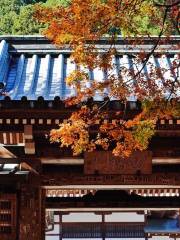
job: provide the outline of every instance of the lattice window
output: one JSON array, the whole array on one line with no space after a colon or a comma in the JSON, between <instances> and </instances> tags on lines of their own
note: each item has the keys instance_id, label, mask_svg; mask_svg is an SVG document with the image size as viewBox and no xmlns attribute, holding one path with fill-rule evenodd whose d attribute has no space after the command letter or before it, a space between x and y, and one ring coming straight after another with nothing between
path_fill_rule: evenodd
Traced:
<instances>
[{"instance_id":1,"label":"lattice window","mask_svg":"<svg viewBox=\"0 0 180 240\"><path fill-rule=\"evenodd\" d=\"M16 195L14 194L0 194L0 239L7 240L11 239L12 240L16 239Z\"/></svg>"}]
</instances>

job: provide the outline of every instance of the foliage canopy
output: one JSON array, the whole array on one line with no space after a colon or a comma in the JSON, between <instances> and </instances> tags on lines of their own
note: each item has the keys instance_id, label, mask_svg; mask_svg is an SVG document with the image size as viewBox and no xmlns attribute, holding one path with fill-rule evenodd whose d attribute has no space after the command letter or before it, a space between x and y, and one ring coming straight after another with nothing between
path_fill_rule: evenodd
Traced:
<instances>
[{"instance_id":1,"label":"foliage canopy","mask_svg":"<svg viewBox=\"0 0 180 240\"><path fill-rule=\"evenodd\" d=\"M115 155L119 155L127 157L135 150L143 150L147 148L150 140L154 134L156 121L161 118L179 117L180 113L178 89L180 88L179 69L179 59L177 55L173 61L171 69L160 69L152 64L151 58L155 50L162 41L162 35L168 37L174 29L174 25L170 20L172 16L179 21L179 1L161 1L157 2L149 0L108 0L104 1L100 0L72 0L70 4L65 8L61 6L55 8L51 7L42 8L39 4L36 10L36 16L39 21L48 25L45 35L56 44L60 46L68 45L72 50L71 58L78 67L67 77L66 82L75 88L77 95L66 101L67 105L77 105L82 106L79 110L73 113L67 122L60 124L59 129L52 129L49 139L53 142L59 142L61 147L71 147L75 156L85 151L91 151L99 147L105 150L111 149ZM140 53L133 57L133 63L130 69L125 66L120 67L118 74L114 74L114 56L117 55L117 47L119 32L127 42L129 38L136 37L133 44L136 45L142 43L143 39L138 37L143 35L150 36L153 32L158 35L156 40L150 52L146 53L142 50ZM112 98L119 100L125 105L122 111L117 112L117 121L111 122L101 120L110 118L104 108ZM141 112L135 115L133 119L128 119L126 115L126 107L131 96L133 96L140 101L142 105ZM106 74L104 82L96 78L93 83L90 78L85 69L93 70L97 68L103 70ZM102 94L108 91L108 98L100 105L89 104L88 99L98 93ZM106 40L109 44L109 48L100 53L96 46L96 42L106 36ZM150 69L150 77L147 77L144 71L145 66ZM90 133L93 126L96 126L96 134L92 136ZM177 22L175 30L179 31ZM87 87L87 83L90 83L90 87ZM99 123L97 127L97 120Z\"/></svg>"},{"instance_id":2,"label":"foliage canopy","mask_svg":"<svg viewBox=\"0 0 180 240\"><path fill-rule=\"evenodd\" d=\"M174 58L171 69L160 69L154 66L150 60L155 50L162 41L162 35L168 36L174 31L179 32L179 1L127 0L57 0L52 4L52 0L49 0L44 3L37 4L35 10L35 16L39 23L33 19L33 9L30 1L22 1L14 0L10 2L6 0L4 6L1 10L0 14L4 15L0 27L1 33L15 33L19 34L38 33L43 26L46 26L45 31L45 35L56 44L60 46L68 45L72 50L71 58L75 63L77 67L66 79L67 83L76 89L77 95L66 101L66 105L79 105L79 110L72 113L71 117L65 122L60 124L59 128L51 131L50 137L52 142L59 142L61 147L71 147L75 155L80 154L84 151L91 151L97 148L101 148L105 150L111 149L115 155L120 155L127 158L134 150L143 150L147 148L150 140L155 132L155 122L161 118L180 117L180 111L178 93L180 87L179 72L179 60L178 55ZM133 67L121 66L117 74L114 73L115 62L113 57L117 55L117 46L119 34L128 41L131 37L136 37L131 48L144 41L139 36L145 35L149 37L153 34L157 34L157 38L150 52L146 53L142 50L137 56L132 56ZM103 121L109 119L109 115L104 109L111 99L118 99L123 105L123 109L116 114L117 118L115 122ZM139 112L131 119L126 116L127 111L128 99L132 96L142 102L141 112ZM92 82L90 77L86 72L87 67L91 70L98 69L103 70L106 76L104 82L97 78ZM97 93L106 96L108 91L108 98L106 97L104 102L98 105L93 103L89 104L88 100ZM105 37L110 47L105 49L100 53L96 46L96 42ZM150 77L147 77L144 71L145 66L150 69ZM96 126L96 134L91 135L91 129ZM10 9L7 15L5 9ZM175 18L177 21L170 21ZM165 75L169 77L164 78Z\"/></svg>"}]
</instances>

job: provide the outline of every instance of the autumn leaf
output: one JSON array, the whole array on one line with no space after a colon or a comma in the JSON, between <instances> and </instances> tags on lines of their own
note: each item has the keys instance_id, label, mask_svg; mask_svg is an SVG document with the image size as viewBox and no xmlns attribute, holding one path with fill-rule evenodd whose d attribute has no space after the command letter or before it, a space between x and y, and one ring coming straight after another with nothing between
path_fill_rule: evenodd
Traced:
<instances>
[{"instance_id":1,"label":"autumn leaf","mask_svg":"<svg viewBox=\"0 0 180 240\"><path fill-rule=\"evenodd\" d=\"M35 16L41 23L45 23L48 27L44 33L46 37L59 47L65 47L71 50L71 59L76 65L76 70L72 71L66 78L66 83L74 87L77 95L65 100L66 106L76 105L77 109L69 118L66 123L61 123L57 129L51 130L50 137L50 142L58 142L61 147L71 147L74 155L78 155L86 151L91 151L101 148L105 150L112 150L115 155L123 157L128 157L134 150L143 150L148 148L148 144L155 133L155 124L158 119L167 118L174 118L180 116L180 104L178 96L180 87L179 76L179 56L176 56L172 62L170 70L165 67L158 67L154 62L154 53L160 43L165 44L169 36L174 30L174 25L171 24L169 17L178 17L178 7L175 5L168 7L161 4L158 6L154 1L130 0L124 0L120 1L114 0L72 0L66 7L62 6L54 7L45 7L37 4ZM140 102L141 106L130 119L127 114L128 99L132 96ZM151 41L150 35L156 33L158 36L152 48L147 51L138 47L144 44L141 35L147 35ZM125 55L121 56L118 51L119 40L123 40L126 44L127 50L139 49L137 54ZM98 94L109 98L96 105L92 100L91 104L88 100ZM122 109L113 110L108 105L112 99L116 99L117 103L122 106ZM96 70L103 72L103 79L96 77L90 78L90 71L93 75ZM163 56L158 48L159 55L156 57L156 61L163 61ZM118 120L112 122L111 115L115 116L113 120ZM120 33L122 38L117 38ZM103 44L96 44L101 41ZM89 72L83 70L87 68ZM106 107L109 111L104 111ZM162 43L162 35L167 37L163 37Z\"/></svg>"}]
</instances>

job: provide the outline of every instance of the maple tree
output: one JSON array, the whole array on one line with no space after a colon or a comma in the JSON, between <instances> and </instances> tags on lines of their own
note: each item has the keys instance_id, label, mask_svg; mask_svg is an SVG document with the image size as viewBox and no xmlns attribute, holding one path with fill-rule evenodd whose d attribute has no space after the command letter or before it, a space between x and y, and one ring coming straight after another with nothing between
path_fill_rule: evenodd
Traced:
<instances>
[{"instance_id":1,"label":"maple tree","mask_svg":"<svg viewBox=\"0 0 180 240\"><path fill-rule=\"evenodd\" d=\"M76 105L78 109L71 116L67 121L60 124L58 129L53 129L50 134L50 140L53 142L59 142L61 147L71 147L75 156L85 151L92 151L99 147L105 150L111 149L115 155L120 155L127 158L133 151L146 149L150 140L155 132L155 126L158 119L163 118L180 117L180 111L178 89L180 88L179 73L179 56L175 57L172 63L171 69L163 68L159 68L152 63L151 59L153 54L160 44L167 40L169 35L175 30L179 33L179 1L123 0L72 0L66 7L60 6L54 7L43 7L37 4L35 17L42 23L48 24L48 27L44 34L58 46L67 46L72 49L71 58L76 64L76 69L69 74L66 79L67 84L73 86L76 90L76 96L66 100L66 106ZM158 35L153 43L152 49L148 52L141 50L136 56L132 56L132 67L121 66L118 73L115 74L115 56L118 55L117 46L120 32L123 38L126 42L131 44L131 48L143 42L142 34L150 38L151 30L149 26L154 26L158 32ZM105 108L113 98L122 102L122 109L116 112L116 120L109 122L109 113ZM133 96L136 99L141 102L141 110L129 119L127 116L128 99ZM104 82L97 79L92 81L86 70L88 69L93 70L97 68L103 70L106 76ZM96 94L106 96L104 101L97 104L88 100ZM96 44L104 37L109 46L100 52ZM145 66L150 72L148 78L144 70ZM142 24L148 25L142 30ZM169 21L173 17L176 21ZM97 131L92 131L94 127Z\"/></svg>"}]
</instances>

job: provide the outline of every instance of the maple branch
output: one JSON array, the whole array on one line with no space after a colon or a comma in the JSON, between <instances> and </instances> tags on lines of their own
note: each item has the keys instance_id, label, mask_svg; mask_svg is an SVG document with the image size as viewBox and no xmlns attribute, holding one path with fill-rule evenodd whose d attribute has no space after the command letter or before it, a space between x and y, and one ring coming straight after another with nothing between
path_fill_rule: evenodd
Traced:
<instances>
[{"instance_id":1,"label":"maple branch","mask_svg":"<svg viewBox=\"0 0 180 240\"><path fill-rule=\"evenodd\" d=\"M162 4L155 1L154 0L154 5L160 7L171 8L179 5L180 4L180 0L177 1L171 4Z\"/></svg>"},{"instance_id":2,"label":"maple branch","mask_svg":"<svg viewBox=\"0 0 180 240\"><path fill-rule=\"evenodd\" d=\"M170 9L179 5L180 5L180 0L176 1L174 3L168 4L162 4L155 1L154 0L154 5L158 7L164 7ZM174 20L174 15L171 20L172 21L174 26L178 33L179 35L180 33L179 24L180 12L179 10L177 16Z\"/></svg>"},{"instance_id":3,"label":"maple branch","mask_svg":"<svg viewBox=\"0 0 180 240\"><path fill-rule=\"evenodd\" d=\"M139 71L134 75L132 79L130 79L124 83L127 83L133 80L133 79L138 77L141 73L145 67L147 63L149 60L149 59L156 49L160 41L164 31L164 28L168 12L168 8L166 7L163 18L162 28L158 36L158 38L155 44L151 50L147 55L143 62L143 65Z\"/></svg>"},{"instance_id":4,"label":"maple branch","mask_svg":"<svg viewBox=\"0 0 180 240\"><path fill-rule=\"evenodd\" d=\"M180 33L179 23L180 17L180 11L179 11L177 16L175 20L173 18L172 20L173 24L175 27L179 35Z\"/></svg>"},{"instance_id":5,"label":"maple branch","mask_svg":"<svg viewBox=\"0 0 180 240\"><path fill-rule=\"evenodd\" d=\"M164 28L168 12L168 7L166 7L163 18L162 27L162 28L158 36L158 38L155 44L151 50L147 55L143 62L143 66L141 68L135 75L132 79L130 79L124 83L126 83L131 82L133 79L138 77L141 73L145 67L147 63L149 60L149 59L154 52L158 45L160 41L164 31ZM102 108L109 102L112 96L110 96L98 109L98 114ZM125 101L125 107L123 113L123 119L125 118L126 114L127 105ZM111 49L113 44L112 43L109 49L109 50ZM115 40L114 38L113 40ZM175 86L175 83L174 84Z\"/></svg>"},{"instance_id":6,"label":"maple branch","mask_svg":"<svg viewBox=\"0 0 180 240\"><path fill-rule=\"evenodd\" d=\"M166 102L168 102L169 101L171 97L174 92L175 85L176 83L180 83L179 79L180 75L179 77L179 71L178 71L180 67L180 62L176 68L177 70L177 74L172 84L171 90Z\"/></svg>"}]
</instances>

